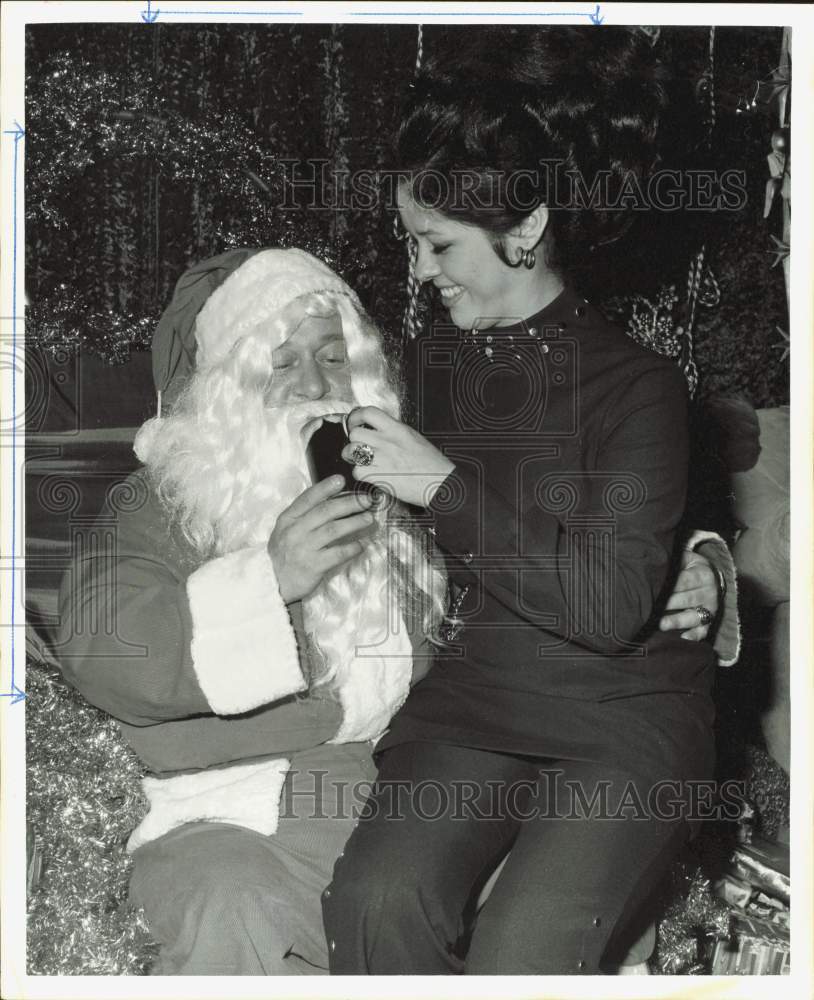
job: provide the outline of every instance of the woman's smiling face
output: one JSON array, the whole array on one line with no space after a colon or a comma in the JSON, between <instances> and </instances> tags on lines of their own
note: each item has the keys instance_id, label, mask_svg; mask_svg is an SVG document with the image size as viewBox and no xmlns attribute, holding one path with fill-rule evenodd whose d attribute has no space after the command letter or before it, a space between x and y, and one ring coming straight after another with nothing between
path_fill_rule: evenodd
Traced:
<instances>
[{"instance_id":1,"label":"woman's smiling face","mask_svg":"<svg viewBox=\"0 0 814 1000\"><path fill-rule=\"evenodd\" d=\"M431 281L438 290L443 304L449 311L451 320L460 328L467 329L508 325L528 317L528 286L519 272L504 263L494 250L490 236L483 229L455 221L436 210L424 208L413 199L408 184L402 182L398 189L398 208L402 224L417 246L416 274L421 283Z\"/></svg>"}]
</instances>

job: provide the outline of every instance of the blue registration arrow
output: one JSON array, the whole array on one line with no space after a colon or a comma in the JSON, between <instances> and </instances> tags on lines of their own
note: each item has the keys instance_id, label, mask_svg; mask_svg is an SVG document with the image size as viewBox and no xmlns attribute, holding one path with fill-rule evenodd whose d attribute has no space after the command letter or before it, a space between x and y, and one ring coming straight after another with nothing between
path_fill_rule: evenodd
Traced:
<instances>
[{"instance_id":1,"label":"blue registration arrow","mask_svg":"<svg viewBox=\"0 0 814 1000\"><path fill-rule=\"evenodd\" d=\"M351 11L349 16L364 17L414 17L422 19L436 17L442 18L451 17L528 17L532 18L553 17L565 17L570 18L587 17L594 25L601 25L605 19L600 13L600 6L598 3L592 12L584 11L445 11Z\"/></svg>"},{"instance_id":2,"label":"blue registration arrow","mask_svg":"<svg viewBox=\"0 0 814 1000\"><path fill-rule=\"evenodd\" d=\"M256 10L205 10L173 9L153 7L152 0L148 0L147 9L141 11L141 18L145 23L152 24L156 22L160 16L213 16L236 17L303 17L303 11L294 11L276 10L272 11Z\"/></svg>"},{"instance_id":3,"label":"blue registration arrow","mask_svg":"<svg viewBox=\"0 0 814 1000\"><path fill-rule=\"evenodd\" d=\"M141 11L141 18L146 23L153 23L158 19L160 12L158 9L154 10L152 8L152 4L151 0L148 0L147 5L147 11Z\"/></svg>"},{"instance_id":4,"label":"blue registration arrow","mask_svg":"<svg viewBox=\"0 0 814 1000\"><path fill-rule=\"evenodd\" d=\"M16 342L16 329L17 311L16 307L18 228L17 222L18 210L18 186L19 144L26 133L15 119L14 129L4 130L3 134L13 136L14 143L12 201L13 209L12 232L12 387L12 442L11 519L12 527L11 560L11 675L9 691L0 693L1 698L10 698L13 705L25 698L25 693L15 684L15 648L16 574L15 570L16 548L16 502L17 498L16 479L17 468L16 457Z\"/></svg>"},{"instance_id":5,"label":"blue registration arrow","mask_svg":"<svg viewBox=\"0 0 814 1000\"><path fill-rule=\"evenodd\" d=\"M546 18L558 17L563 18L588 18L594 25L601 25L604 20L598 3L592 11L465 11L461 12L453 11L349 11L350 16L387 18L394 17L414 17L422 19L436 17L476 17L480 18L517 17ZM210 10L176 9L153 7L152 0L147 0L147 9L140 12L144 23L153 24L162 16L257 17L304 17L304 11L269 10Z\"/></svg>"}]
</instances>

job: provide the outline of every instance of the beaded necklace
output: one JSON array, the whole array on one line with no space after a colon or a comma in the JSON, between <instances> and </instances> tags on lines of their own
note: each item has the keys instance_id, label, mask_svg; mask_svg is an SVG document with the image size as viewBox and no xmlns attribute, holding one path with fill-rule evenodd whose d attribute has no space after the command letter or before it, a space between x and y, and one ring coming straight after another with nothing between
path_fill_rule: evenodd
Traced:
<instances>
[{"instance_id":1,"label":"beaded necklace","mask_svg":"<svg viewBox=\"0 0 814 1000\"><path fill-rule=\"evenodd\" d=\"M482 354L492 363L495 359L495 346L505 347L516 359L521 360L521 355L515 351L515 334L498 334L497 339L491 334L486 334L474 329L463 333L462 340L464 344L475 349L477 353ZM540 331L535 327L529 327L526 332L528 338L539 341ZM548 353L549 347L547 343L541 341L539 345L543 354Z\"/></svg>"},{"instance_id":2,"label":"beaded necklace","mask_svg":"<svg viewBox=\"0 0 814 1000\"><path fill-rule=\"evenodd\" d=\"M537 326L523 327L523 334L501 334L495 335L474 329L467 331L462 331L462 342L468 346L473 347L479 354L483 354L492 363L495 359L495 347L499 346L504 347L518 360L522 360L521 355L515 352L516 342L532 340L538 342L542 354L549 353L549 344L540 339L545 336L560 336L565 330L567 325L564 321L541 328ZM577 319L581 319L586 315L586 301L576 306L574 312Z\"/></svg>"}]
</instances>

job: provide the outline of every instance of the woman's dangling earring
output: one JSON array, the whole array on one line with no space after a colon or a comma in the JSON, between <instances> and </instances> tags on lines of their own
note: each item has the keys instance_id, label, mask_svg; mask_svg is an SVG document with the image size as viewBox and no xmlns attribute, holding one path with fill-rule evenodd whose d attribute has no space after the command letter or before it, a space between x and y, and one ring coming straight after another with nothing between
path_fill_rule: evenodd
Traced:
<instances>
[{"instance_id":1,"label":"woman's dangling earring","mask_svg":"<svg viewBox=\"0 0 814 1000\"><path fill-rule=\"evenodd\" d=\"M518 249L518 260L516 266L523 265L528 269L532 269L535 265L536 257L533 249L527 249L520 247Z\"/></svg>"}]
</instances>

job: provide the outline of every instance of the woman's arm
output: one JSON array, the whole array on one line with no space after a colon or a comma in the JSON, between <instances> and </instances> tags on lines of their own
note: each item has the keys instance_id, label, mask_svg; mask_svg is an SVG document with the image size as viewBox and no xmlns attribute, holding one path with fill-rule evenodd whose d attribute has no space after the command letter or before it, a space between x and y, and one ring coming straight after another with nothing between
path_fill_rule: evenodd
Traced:
<instances>
[{"instance_id":1,"label":"woman's arm","mask_svg":"<svg viewBox=\"0 0 814 1000\"><path fill-rule=\"evenodd\" d=\"M595 433L598 437L595 467L585 472L543 472L521 487L521 504L515 505L493 484L482 481L478 464L460 461L455 466L416 432L370 408L354 412L348 459L357 440L372 446L375 458L370 468L355 469L355 476L388 484L401 499L417 502L404 491L427 492L436 477L428 505L435 517L435 540L449 555L450 577L461 586L477 582L499 602L546 631L601 653L623 652L651 619L669 573L676 532L684 510L688 453L686 387L680 371L665 362L632 375L618 388ZM488 572L478 562L492 552L520 554L509 561L490 558ZM411 485L410 470L416 470L417 489Z\"/></svg>"}]
</instances>

